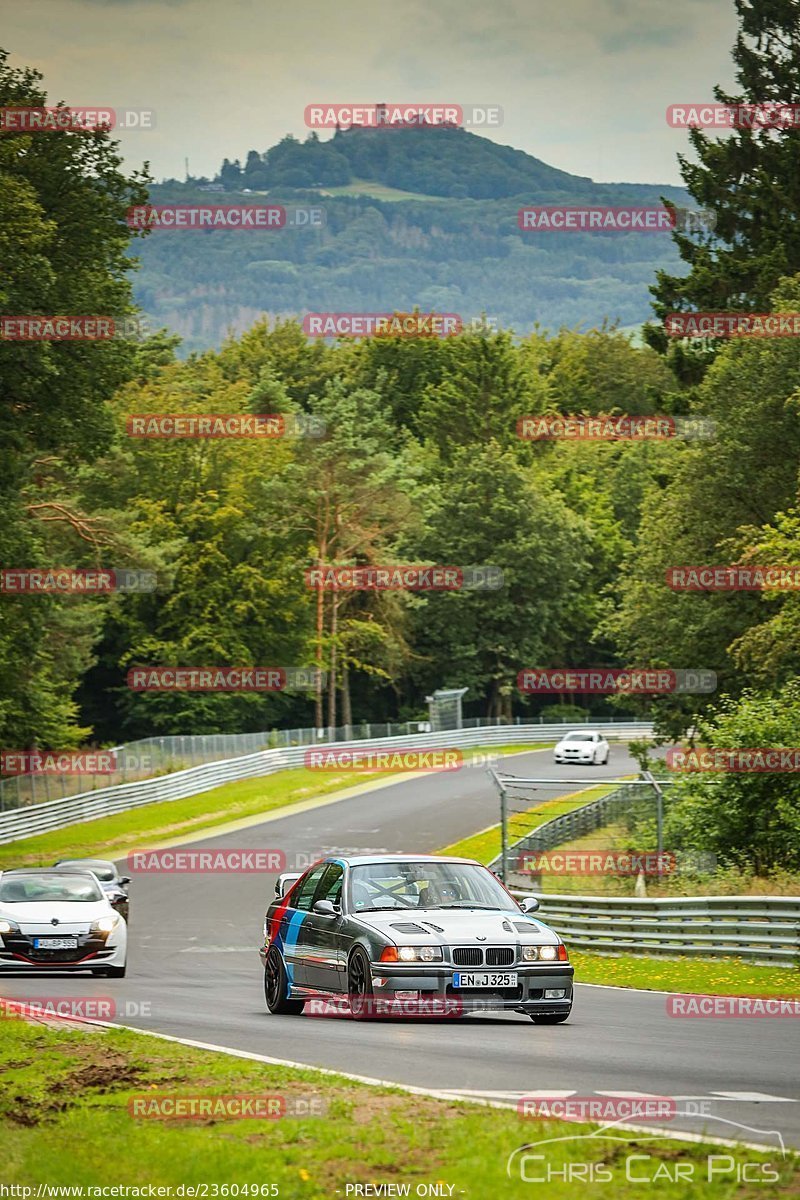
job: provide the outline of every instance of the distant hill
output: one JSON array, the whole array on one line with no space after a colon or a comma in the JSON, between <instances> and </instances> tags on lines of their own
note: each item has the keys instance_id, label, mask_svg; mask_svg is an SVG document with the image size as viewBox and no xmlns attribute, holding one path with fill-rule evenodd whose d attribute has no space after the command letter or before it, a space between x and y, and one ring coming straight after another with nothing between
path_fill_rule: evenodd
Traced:
<instances>
[{"instance_id":1,"label":"distant hill","mask_svg":"<svg viewBox=\"0 0 800 1200\"><path fill-rule=\"evenodd\" d=\"M501 325L525 334L537 323L547 328L597 324L606 317L631 327L650 316L648 288L658 267L678 268L679 259L668 234L529 233L517 228L517 211L523 204L658 204L663 196L682 206L691 204L685 189L669 186L597 182L559 170L526 153L456 128L371 130L355 128L322 141L313 133L304 143L288 136L262 154L251 150L243 163L226 159L214 180L167 181L150 189L153 202L263 203L265 198L293 204L313 204L325 208L324 228L250 232L157 232L138 244L142 267L136 282L137 298L152 320L182 334L187 351L219 344L229 329L242 330L264 313L300 317L306 311L380 311L419 308L460 313L465 321L484 313Z\"/></svg>"}]
</instances>

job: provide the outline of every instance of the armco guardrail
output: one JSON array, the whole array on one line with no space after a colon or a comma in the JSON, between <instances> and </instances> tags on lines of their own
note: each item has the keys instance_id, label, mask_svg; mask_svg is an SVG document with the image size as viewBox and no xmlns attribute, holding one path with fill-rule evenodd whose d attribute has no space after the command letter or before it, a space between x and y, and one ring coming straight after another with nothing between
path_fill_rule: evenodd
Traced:
<instances>
[{"instance_id":1,"label":"armco guardrail","mask_svg":"<svg viewBox=\"0 0 800 1200\"><path fill-rule=\"evenodd\" d=\"M800 897L715 897L634 899L545 894L532 892L540 902L542 919L554 928L569 946L607 954L638 953L650 955L687 955L704 957L739 956L756 964L795 967L800 963Z\"/></svg>"},{"instance_id":2,"label":"armco guardrail","mask_svg":"<svg viewBox=\"0 0 800 1200\"><path fill-rule=\"evenodd\" d=\"M39 804L26 805L0 814L0 844L153 803L184 798L207 791L228 782L270 774L282 769L304 765L306 752L319 746L311 745L261 751L252 754L205 764L158 777L96 790ZM564 724L547 726L538 724L475 728L381 739L375 743L364 740L336 743L336 750L375 748L412 747L416 749L512 744L554 740L564 732ZM605 728L612 739L622 740L650 736L653 725L643 722L621 722Z\"/></svg>"},{"instance_id":3,"label":"armco guardrail","mask_svg":"<svg viewBox=\"0 0 800 1200\"><path fill-rule=\"evenodd\" d=\"M29 804L37 804L65 797L82 795L85 791L125 784L214 762L251 755L258 751L304 746L410 736L431 731L430 722L409 721L405 722L375 722L332 727L280 729L249 733L219 733L195 735L159 735L123 744L107 751L114 756L114 769L104 776L82 774L23 774L0 779L0 813ZM461 729L500 727L507 729L510 723L496 718L464 718ZM553 727L553 723L537 718L516 718L512 725ZM587 714L583 723L601 726L619 724L620 719L606 718L593 719ZM561 730L582 724L580 720L557 726Z\"/></svg>"},{"instance_id":4,"label":"armco guardrail","mask_svg":"<svg viewBox=\"0 0 800 1200\"><path fill-rule=\"evenodd\" d=\"M634 803L652 795L651 786L632 780L631 785L618 787L606 795L545 822L515 842L506 851L506 868L513 884L513 873L524 854L541 853L554 847L576 839L614 820L620 813L628 810ZM502 857L498 856L487 865L493 870L499 870Z\"/></svg>"}]
</instances>

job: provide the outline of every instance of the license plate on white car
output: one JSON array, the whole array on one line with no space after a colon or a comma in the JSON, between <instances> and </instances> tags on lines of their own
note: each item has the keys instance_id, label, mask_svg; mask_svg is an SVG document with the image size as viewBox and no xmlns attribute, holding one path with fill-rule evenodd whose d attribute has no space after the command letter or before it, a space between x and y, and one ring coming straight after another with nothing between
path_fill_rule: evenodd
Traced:
<instances>
[{"instance_id":1,"label":"license plate on white car","mask_svg":"<svg viewBox=\"0 0 800 1200\"><path fill-rule=\"evenodd\" d=\"M44 937L33 939L35 949L76 949L78 944L76 937Z\"/></svg>"},{"instance_id":2,"label":"license plate on white car","mask_svg":"<svg viewBox=\"0 0 800 1200\"><path fill-rule=\"evenodd\" d=\"M453 988L509 988L516 987L518 983L517 972L453 972Z\"/></svg>"}]
</instances>

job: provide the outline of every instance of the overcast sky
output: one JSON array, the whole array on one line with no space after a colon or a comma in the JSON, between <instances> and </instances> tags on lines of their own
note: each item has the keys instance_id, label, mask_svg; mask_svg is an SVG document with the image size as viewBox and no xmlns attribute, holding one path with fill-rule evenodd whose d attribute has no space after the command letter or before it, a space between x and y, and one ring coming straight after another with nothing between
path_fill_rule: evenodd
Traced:
<instances>
[{"instance_id":1,"label":"overcast sky","mask_svg":"<svg viewBox=\"0 0 800 1200\"><path fill-rule=\"evenodd\" d=\"M183 177L185 156L194 175L215 173L223 157L244 158L251 147L261 152L289 132L305 138L304 109L311 102L438 102L501 105L504 124L490 134L493 140L520 148L559 168L604 181L680 183L675 152L687 149L686 134L666 126L664 112L668 104L712 99L712 84L732 84L730 51L737 29L732 0L458 0L404 0L400 3L355 0L31 0L26 4L0 0L3 22L2 44L11 51L13 64L34 66L43 73L50 98L74 104L155 109L156 130L124 134L121 139L128 167L149 159L155 177Z\"/></svg>"}]
</instances>

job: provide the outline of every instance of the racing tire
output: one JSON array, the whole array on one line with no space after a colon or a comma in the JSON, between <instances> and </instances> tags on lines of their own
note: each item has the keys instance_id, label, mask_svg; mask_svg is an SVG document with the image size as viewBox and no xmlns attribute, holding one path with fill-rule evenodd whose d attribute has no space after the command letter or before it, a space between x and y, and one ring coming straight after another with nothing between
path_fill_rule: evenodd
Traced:
<instances>
[{"instance_id":1,"label":"racing tire","mask_svg":"<svg viewBox=\"0 0 800 1200\"><path fill-rule=\"evenodd\" d=\"M275 947L271 947L268 953L265 968L264 986L266 1006L270 1013L277 1015L291 1014L296 1015L303 1012L305 1001L288 998L288 979L282 957Z\"/></svg>"},{"instance_id":2,"label":"racing tire","mask_svg":"<svg viewBox=\"0 0 800 1200\"><path fill-rule=\"evenodd\" d=\"M352 1018L356 1020L368 1020L372 1014L374 994L370 964L363 950L357 947L351 955L348 964L348 996Z\"/></svg>"},{"instance_id":3,"label":"racing tire","mask_svg":"<svg viewBox=\"0 0 800 1200\"><path fill-rule=\"evenodd\" d=\"M553 1025L565 1022L570 1017L571 1012L566 1013L540 1014L529 1014L530 1018L535 1024L544 1025Z\"/></svg>"}]
</instances>

